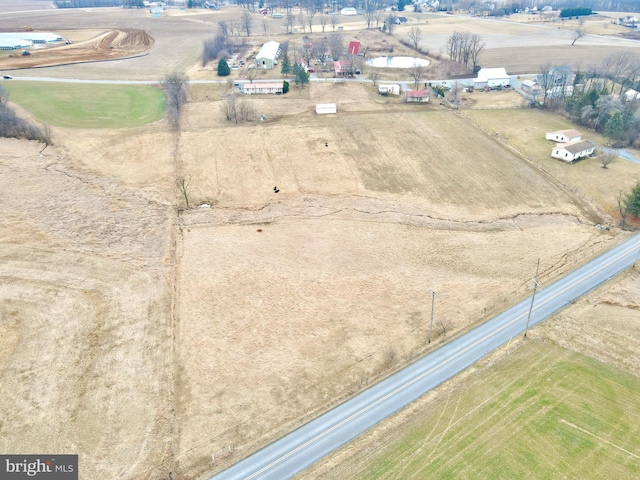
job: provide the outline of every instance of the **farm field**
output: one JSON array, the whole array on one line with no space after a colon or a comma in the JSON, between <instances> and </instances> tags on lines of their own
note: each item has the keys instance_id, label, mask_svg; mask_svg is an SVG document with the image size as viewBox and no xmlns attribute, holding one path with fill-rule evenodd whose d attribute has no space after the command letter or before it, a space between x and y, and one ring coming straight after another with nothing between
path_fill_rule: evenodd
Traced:
<instances>
[{"instance_id":1,"label":"farm field","mask_svg":"<svg viewBox=\"0 0 640 480\"><path fill-rule=\"evenodd\" d=\"M477 367L476 371L465 375L465 380L444 388L440 395L428 402L422 399L409 408L411 413L395 420L397 428L391 431L382 427L366 434L366 441L359 442L342 452L343 463L323 470L320 466L296 478L330 479L463 478L475 479L546 478L556 477L633 479L639 476L640 425L640 380L637 376L600 362L583 354L562 348L549 341L533 340L514 347L501 358Z\"/></svg>"},{"instance_id":2,"label":"farm field","mask_svg":"<svg viewBox=\"0 0 640 480\"><path fill-rule=\"evenodd\" d=\"M285 95L247 99L264 121L238 125L225 122L220 108L228 83L198 84L192 91L178 132L171 131L159 112L165 97L156 87L19 83L19 76L119 80L158 80L173 70L185 70L194 78L219 80L211 67L198 63L203 39L213 36L219 20L238 18L239 6L216 11L170 11L163 17L151 18L146 10L100 9L37 11L0 15L0 30L22 25L63 32L79 42L92 42L106 31L136 29L153 40L140 58L19 70L6 85L22 116L50 119L54 146L0 138L0 383L12 392L0 401L0 451L79 452L82 478L203 479L530 293L528 281L541 257L541 282L549 282L628 235L615 228L614 203L620 186L632 185L638 166L619 161L604 170L592 163L562 164L547 158L547 141L529 137L534 130L569 126L562 118L527 109L492 110L516 104L515 93L472 94L477 110L452 111L438 105L408 105L380 98L370 85L315 83ZM608 312L608 342L624 327L616 318L631 319L636 280L630 277L608 296L632 299L612 307L605 301L592 311ZM266 37L260 23L245 45L248 56L267 38L300 43L302 33L282 35L283 24L268 18ZM397 39L368 30L356 18L344 32L396 53L403 51ZM438 291L437 310L443 321L430 348L426 343L431 290ZM602 360L627 368L632 364L621 340ZM545 358L590 365L572 353L550 349ZM446 36L448 16L426 17L435 34ZM529 30L515 23L508 33L518 51ZM324 117L315 115L315 103L337 103L338 115ZM184 179L192 208L186 208L176 182ZM592 333L599 324L586 326L579 315L571 321ZM591 40L604 48L607 38ZM577 339L567 334L569 348Z\"/></svg>"},{"instance_id":3,"label":"farm field","mask_svg":"<svg viewBox=\"0 0 640 480\"><path fill-rule=\"evenodd\" d=\"M123 128L141 126L163 119L165 95L161 89L147 86L80 84L45 82L32 82L6 81L0 83L9 93L11 100L29 111L40 120L56 126L76 128Z\"/></svg>"}]
</instances>

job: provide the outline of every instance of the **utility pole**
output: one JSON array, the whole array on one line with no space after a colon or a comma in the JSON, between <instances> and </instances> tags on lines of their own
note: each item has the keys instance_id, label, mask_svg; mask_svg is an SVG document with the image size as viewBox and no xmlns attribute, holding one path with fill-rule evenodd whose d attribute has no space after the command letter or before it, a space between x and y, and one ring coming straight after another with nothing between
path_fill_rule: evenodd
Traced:
<instances>
[{"instance_id":1,"label":"utility pole","mask_svg":"<svg viewBox=\"0 0 640 480\"><path fill-rule=\"evenodd\" d=\"M636 262L637 264L638 259L640 256L640 248L632 266L632 268L635 268Z\"/></svg>"},{"instance_id":2,"label":"utility pole","mask_svg":"<svg viewBox=\"0 0 640 480\"><path fill-rule=\"evenodd\" d=\"M432 337L432 329L434 314L434 304L436 292L432 290L431 292L432 294L431 315L429 331L429 336L428 343L431 343Z\"/></svg>"},{"instance_id":3,"label":"utility pole","mask_svg":"<svg viewBox=\"0 0 640 480\"><path fill-rule=\"evenodd\" d=\"M540 259L538 258L535 277L533 277L534 286L534 290L532 296L532 298L528 315L524 336L526 339L529 324L531 316L533 306L536 292L539 286L538 277Z\"/></svg>"}]
</instances>

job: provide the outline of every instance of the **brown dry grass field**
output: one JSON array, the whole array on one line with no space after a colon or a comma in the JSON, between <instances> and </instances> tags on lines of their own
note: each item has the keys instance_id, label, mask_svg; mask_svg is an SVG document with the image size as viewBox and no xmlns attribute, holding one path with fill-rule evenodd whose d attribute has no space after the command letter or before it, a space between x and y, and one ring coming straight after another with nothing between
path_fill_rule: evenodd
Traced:
<instances>
[{"instance_id":1,"label":"brown dry grass field","mask_svg":"<svg viewBox=\"0 0 640 480\"><path fill-rule=\"evenodd\" d=\"M549 160L544 131L568 126L560 117L526 109L501 109L518 101L511 92L473 93L474 109L453 111L436 104L406 105L379 97L369 85L317 83L285 95L249 99L266 122L236 125L224 123L220 109L224 84L199 85L192 90L179 135L170 131L164 121L146 127L106 130L52 128L55 146L44 148L31 142L0 139L0 382L7 393L0 402L0 451L80 453L81 478L181 478L204 478L429 350L425 342L430 290L438 291L438 312L453 325L447 338L468 329L528 294L527 280L540 256L542 283L550 281L627 236L616 228L613 205L620 187L628 188L638 176L637 166L619 160L606 171L589 161L568 165ZM216 79L197 65L200 46L221 18L232 18L239 10L176 12L153 19L146 12L115 9L59 10L0 15L0 26L28 24L42 30L67 31L80 24L94 31L134 28L146 31L154 41L148 55L135 59L22 71L18 74L76 78L157 79L176 67ZM186 178L193 208L183 209L175 178ZM338 116L315 116L315 103L337 102ZM630 285L620 280L617 295L633 295ZM428 27L452 19L428 17ZM596 229L597 223L613 226L609 231ZM447 340L439 333L432 348ZM611 335L621 326L612 322ZM371 36L354 28L354 35Z\"/></svg>"}]
</instances>

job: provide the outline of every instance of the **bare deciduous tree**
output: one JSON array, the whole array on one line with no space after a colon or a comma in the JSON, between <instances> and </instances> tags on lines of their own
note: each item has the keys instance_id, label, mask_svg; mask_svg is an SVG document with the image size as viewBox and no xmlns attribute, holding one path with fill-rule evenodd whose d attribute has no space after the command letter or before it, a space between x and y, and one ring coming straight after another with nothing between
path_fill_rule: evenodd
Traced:
<instances>
[{"instance_id":1,"label":"bare deciduous tree","mask_svg":"<svg viewBox=\"0 0 640 480\"><path fill-rule=\"evenodd\" d=\"M442 335L444 340L446 338L447 334L452 328L453 326L453 322L449 319L448 319L441 318L436 321L436 325L438 329Z\"/></svg>"},{"instance_id":2,"label":"bare deciduous tree","mask_svg":"<svg viewBox=\"0 0 640 480\"><path fill-rule=\"evenodd\" d=\"M585 32L584 29L585 17L581 17L578 22L577 26L573 32L573 40L571 44L573 46L576 42L579 39L584 36Z\"/></svg>"},{"instance_id":3,"label":"bare deciduous tree","mask_svg":"<svg viewBox=\"0 0 640 480\"><path fill-rule=\"evenodd\" d=\"M167 96L167 101L165 105L165 108L167 112L169 123L172 129L177 131L180 127L180 120L182 108L187 101L188 85L188 79L184 73L178 72L174 72L165 76L163 83L163 87Z\"/></svg>"},{"instance_id":4,"label":"bare deciduous tree","mask_svg":"<svg viewBox=\"0 0 640 480\"><path fill-rule=\"evenodd\" d=\"M607 169L609 165L615 161L616 157L616 155L611 153L603 153L597 157L603 169Z\"/></svg>"},{"instance_id":5,"label":"bare deciduous tree","mask_svg":"<svg viewBox=\"0 0 640 480\"><path fill-rule=\"evenodd\" d=\"M330 24L331 22L332 32L335 32L336 29L338 24L339 24L339 20L338 15L331 15Z\"/></svg>"},{"instance_id":6,"label":"bare deciduous tree","mask_svg":"<svg viewBox=\"0 0 640 480\"><path fill-rule=\"evenodd\" d=\"M425 73L425 67L415 64L412 67L408 68L407 71L408 75L414 80L414 84L417 89L420 82Z\"/></svg>"},{"instance_id":7,"label":"bare deciduous tree","mask_svg":"<svg viewBox=\"0 0 640 480\"><path fill-rule=\"evenodd\" d=\"M189 199L190 197L190 183L187 178L183 176L179 176L176 180L176 184L179 194L183 199L185 203L185 206L188 210L190 203Z\"/></svg>"},{"instance_id":8,"label":"bare deciduous tree","mask_svg":"<svg viewBox=\"0 0 640 480\"><path fill-rule=\"evenodd\" d=\"M230 36L230 29L229 25L226 21L222 20L218 22L218 30L220 34L221 35L226 38Z\"/></svg>"},{"instance_id":9,"label":"bare deciduous tree","mask_svg":"<svg viewBox=\"0 0 640 480\"><path fill-rule=\"evenodd\" d=\"M288 12L285 19L286 32L289 33L293 33L294 17L290 11L288 11Z\"/></svg>"},{"instance_id":10,"label":"bare deciduous tree","mask_svg":"<svg viewBox=\"0 0 640 480\"><path fill-rule=\"evenodd\" d=\"M221 110L227 121L236 123L237 124L255 120L256 114L255 106L251 102L244 100L239 100L234 92L233 94L228 95L221 105Z\"/></svg>"},{"instance_id":11,"label":"bare deciduous tree","mask_svg":"<svg viewBox=\"0 0 640 480\"><path fill-rule=\"evenodd\" d=\"M329 35L327 40L329 52L333 60L336 61L339 59L343 52L344 48L343 39L341 33L335 32Z\"/></svg>"},{"instance_id":12,"label":"bare deciduous tree","mask_svg":"<svg viewBox=\"0 0 640 480\"><path fill-rule=\"evenodd\" d=\"M328 17L323 10L320 14L319 22L320 22L322 33L326 32L325 31L326 26L328 18Z\"/></svg>"},{"instance_id":13,"label":"bare deciduous tree","mask_svg":"<svg viewBox=\"0 0 640 480\"><path fill-rule=\"evenodd\" d=\"M374 86L376 86L378 81L380 78L380 71L377 69L371 66L368 77L372 82Z\"/></svg>"},{"instance_id":14,"label":"bare deciduous tree","mask_svg":"<svg viewBox=\"0 0 640 480\"><path fill-rule=\"evenodd\" d=\"M260 73L260 70L256 68L247 68L245 75L246 78L252 83L254 79L258 77Z\"/></svg>"},{"instance_id":15,"label":"bare deciduous tree","mask_svg":"<svg viewBox=\"0 0 640 480\"><path fill-rule=\"evenodd\" d=\"M247 36L250 36L252 31L253 25L253 17L251 13L247 10L245 10L242 15L241 20L242 29L244 30Z\"/></svg>"},{"instance_id":16,"label":"bare deciduous tree","mask_svg":"<svg viewBox=\"0 0 640 480\"><path fill-rule=\"evenodd\" d=\"M420 41L422 36L420 27L412 27L409 31L408 35L411 43L414 49L414 50L419 51Z\"/></svg>"}]
</instances>

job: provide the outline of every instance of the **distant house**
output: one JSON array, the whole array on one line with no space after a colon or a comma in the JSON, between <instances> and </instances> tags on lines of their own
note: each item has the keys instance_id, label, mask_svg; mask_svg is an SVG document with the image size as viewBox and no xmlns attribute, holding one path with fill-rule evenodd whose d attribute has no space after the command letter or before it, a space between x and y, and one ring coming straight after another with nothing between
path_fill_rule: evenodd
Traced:
<instances>
[{"instance_id":1,"label":"distant house","mask_svg":"<svg viewBox=\"0 0 640 480\"><path fill-rule=\"evenodd\" d=\"M349 43L348 50L348 54L350 55L357 56L359 52L361 44L357 41L352 41Z\"/></svg>"},{"instance_id":2,"label":"distant house","mask_svg":"<svg viewBox=\"0 0 640 480\"><path fill-rule=\"evenodd\" d=\"M348 77L353 75L353 70L351 62L346 60L339 60L334 62L334 70L336 77Z\"/></svg>"},{"instance_id":3,"label":"distant house","mask_svg":"<svg viewBox=\"0 0 640 480\"><path fill-rule=\"evenodd\" d=\"M591 142L584 140L578 140L580 141L560 144L553 148L551 156L558 159L571 163L578 159L588 156L594 152L595 146Z\"/></svg>"},{"instance_id":4,"label":"distant house","mask_svg":"<svg viewBox=\"0 0 640 480\"><path fill-rule=\"evenodd\" d=\"M499 87L504 87L510 84L511 78L506 72L505 68L481 68L478 72L477 77L474 81L474 88L479 89L486 87L492 88Z\"/></svg>"},{"instance_id":5,"label":"distant house","mask_svg":"<svg viewBox=\"0 0 640 480\"><path fill-rule=\"evenodd\" d=\"M340 12L341 15L350 16L352 16L357 15L357 11L355 8L349 7L345 7L347 8L342 8Z\"/></svg>"},{"instance_id":6,"label":"distant house","mask_svg":"<svg viewBox=\"0 0 640 480\"><path fill-rule=\"evenodd\" d=\"M545 134L545 138L559 143L569 143L578 141L582 139L582 133L574 129L569 129L558 131L548 132Z\"/></svg>"},{"instance_id":7,"label":"distant house","mask_svg":"<svg viewBox=\"0 0 640 480\"><path fill-rule=\"evenodd\" d=\"M396 84L383 84L378 86L378 93L379 93L383 95L400 95L400 85Z\"/></svg>"},{"instance_id":8,"label":"distant house","mask_svg":"<svg viewBox=\"0 0 640 480\"><path fill-rule=\"evenodd\" d=\"M337 108L335 103L331 103L333 104L317 104L316 107L316 113L319 114L333 114L337 113Z\"/></svg>"},{"instance_id":9,"label":"distant house","mask_svg":"<svg viewBox=\"0 0 640 480\"><path fill-rule=\"evenodd\" d=\"M268 83L266 82L260 82L256 83L244 83L242 86L243 93L248 95L255 94L272 94L283 93L283 82L277 82L279 83L273 82Z\"/></svg>"},{"instance_id":10,"label":"distant house","mask_svg":"<svg viewBox=\"0 0 640 480\"><path fill-rule=\"evenodd\" d=\"M409 91L405 92L405 102L410 103L425 103L429 102L429 92L426 90L416 90L414 91Z\"/></svg>"},{"instance_id":11,"label":"distant house","mask_svg":"<svg viewBox=\"0 0 640 480\"><path fill-rule=\"evenodd\" d=\"M155 5L150 8L150 11L151 15L155 17L160 16L164 13L164 8L161 6Z\"/></svg>"},{"instance_id":12,"label":"distant house","mask_svg":"<svg viewBox=\"0 0 640 480\"><path fill-rule=\"evenodd\" d=\"M395 24L399 25L402 24L407 23L408 20L407 19L405 16L399 16L395 18Z\"/></svg>"},{"instance_id":13,"label":"distant house","mask_svg":"<svg viewBox=\"0 0 640 480\"><path fill-rule=\"evenodd\" d=\"M632 89L630 89L626 91L624 95L624 99L625 101L629 101L640 100L640 93Z\"/></svg>"},{"instance_id":14,"label":"distant house","mask_svg":"<svg viewBox=\"0 0 640 480\"><path fill-rule=\"evenodd\" d=\"M264 44L261 48L256 57L255 62L255 67L262 69L274 69L277 64L277 59L281 52L279 43L274 41L269 41Z\"/></svg>"}]
</instances>

